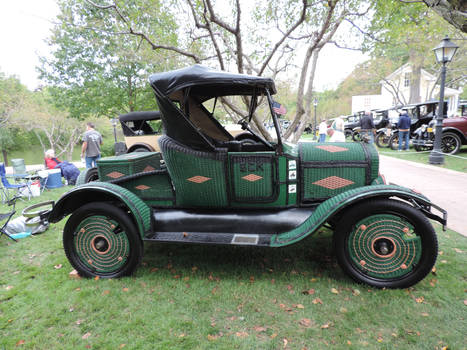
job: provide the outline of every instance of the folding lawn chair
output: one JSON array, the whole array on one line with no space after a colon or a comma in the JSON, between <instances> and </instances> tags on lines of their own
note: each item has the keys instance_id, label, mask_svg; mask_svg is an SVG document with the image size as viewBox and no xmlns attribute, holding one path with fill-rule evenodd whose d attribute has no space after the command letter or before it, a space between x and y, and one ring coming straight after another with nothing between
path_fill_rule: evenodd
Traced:
<instances>
[{"instance_id":1,"label":"folding lawn chair","mask_svg":"<svg viewBox=\"0 0 467 350\"><path fill-rule=\"evenodd\" d=\"M17 196L23 195L27 195L30 200L32 193L28 183L10 184L7 177L5 168L4 163L0 163L0 172L2 192L2 202L6 202L10 200L10 196L9 191L14 190Z\"/></svg>"},{"instance_id":2,"label":"folding lawn chair","mask_svg":"<svg viewBox=\"0 0 467 350\"><path fill-rule=\"evenodd\" d=\"M0 238L3 233L5 235L16 242L17 240L9 235L6 231L6 228L9 222L12 217L16 212L15 208L16 202L16 200L20 197L14 196L11 200L7 201L8 206L13 206L12 210L9 212L4 214L0 213L0 223L3 222L3 224L0 224L1 225L0 230Z\"/></svg>"}]
</instances>

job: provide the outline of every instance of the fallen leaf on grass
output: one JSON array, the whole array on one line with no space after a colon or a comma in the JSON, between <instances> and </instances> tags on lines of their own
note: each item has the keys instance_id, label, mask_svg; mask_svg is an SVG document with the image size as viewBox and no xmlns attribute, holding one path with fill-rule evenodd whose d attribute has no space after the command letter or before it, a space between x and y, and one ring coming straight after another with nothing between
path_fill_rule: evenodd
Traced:
<instances>
[{"instance_id":1,"label":"fallen leaf on grass","mask_svg":"<svg viewBox=\"0 0 467 350\"><path fill-rule=\"evenodd\" d=\"M316 298L314 299L313 299L312 303L315 304L323 304L322 300L320 298Z\"/></svg>"},{"instance_id":2,"label":"fallen leaf on grass","mask_svg":"<svg viewBox=\"0 0 467 350\"><path fill-rule=\"evenodd\" d=\"M433 267L431 271L433 275L436 275L436 271L437 271L436 267Z\"/></svg>"},{"instance_id":3,"label":"fallen leaf on grass","mask_svg":"<svg viewBox=\"0 0 467 350\"><path fill-rule=\"evenodd\" d=\"M103 295L109 295L110 294L110 290L104 290L102 294Z\"/></svg>"},{"instance_id":4,"label":"fallen leaf on grass","mask_svg":"<svg viewBox=\"0 0 467 350\"><path fill-rule=\"evenodd\" d=\"M466 305L467 307L467 299L465 300L464 301L464 305Z\"/></svg>"},{"instance_id":5,"label":"fallen leaf on grass","mask_svg":"<svg viewBox=\"0 0 467 350\"><path fill-rule=\"evenodd\" d=\"M123 292L128 292L129 290L129 288L125 287L121 290L123 290Z\"/></svg>"},{"instance_id":6,"label":"fallen leaf on grass","mask_svg":"<svg viewBox=\"0 0 467 350\"><path fill-rule=\"evenodd\" d=\"M13 287L14 286L8 285L8 286L4 288L7 290L11 290Z\"/></svg>"},{"instance_id":7,"label":"fallen leaf on grass","mask_svg":"<svg viewBox=\"0 0 467 350\"><path fill-rule=\"evenodd\" d=\"M243 338L248 337L248 333L243 331L239 332L236 332L235 335L240 338Z\"/></svg>"},{"instance_id":8,"label":"fallen leaf on grass","mask_svg":"<svg viewBox=\"0 0 467 350\"><path fill-rule=\"evenodd\" d=\"M287 347L288 341L285 337L283 340L283 348L285 349Z\"/></svg>"},{"instance_id":9,"label":"fallen leaf on grass","mask_svg":"<svg viewBox=\"0 0 467 350\"><path fill-rule=\"evenodd\" d=\"M82 340L83 338L84 340L89 338L91 335L91 334L92 333L88 332L86 333L82 336Z\"/></svg>"},{"instance_id":10,"label":"fallen leaf on grass","mask_svg":"<svg viewBox=\"0 0 467 350\"><path fill-rule=\"evenodd\" d=\"M69 273L69 277L72 278L76 279L80 279L82 277L78 274L77 270L73 270Z\"/></svg>"},{"instance_id":11,"label":"fallen leaf on grass","mask_svg":"<svg viewBox=\"0 0 467 350\"><path fill-rule=\"evenodd\" d=\"M331 323L329 322L327 323L322 325L321 328L322 329L328 329L331 325Z\"/></svg>"},{"instance_id":12,"label":"fallen leaf on grass","mask_svg":"<svg viewBox=\"0 0 467 350\"><path fill-rule=\"evenodd\" d=\"M160 269L156 267L155 267L153 268L151 268L150 272L156 272Z\"/></svg>"},{"instance_id":13,"label":"fallen leaf on grass","mask_svg":"<svg viewBox=\"0 0 467 350\"><path fill-rule=\"evenodd\" d=\"M253 329L257 332L263 332L267 330L267 328L266 327L258 326L254 326Z\"/></svg>"},{"instance_id":14,"label":"fallen leaf on grass","mask_svg":"<svg viewBox=\"0 0 467 350\"><path fill-rule=\"evenodd\" d=\"M25 344L25 340L19 340L16 344L16 346L22 345Z\"/></svg>"},{"instance_id":15,"label":"fallen leaf on grass","mask_svg":"<svg viewBox=\"0 0 467 350\"><path fill-rule=\"evenodd\" d=\"M57 269L61 269L62 268L62 264L57 264L59 265L54 265L54 268Z\"/></svg>"},{"instance_id":16,"label":"fallen leaf on grass","mask_svg":"<svg viewBox=\"0 0 467 350\"><path fill-rule=\"evenodd\" d=\"M429 315L429 314L425 312L420 314L423 316L426 317L430 316Z\"/></svg>"},{"instance_id":17,"label":"fallen leaf on grass","mask_svg":"<svg viewBox=\"0 0 467 350\"><path fill-rule=\"evenodd\" d=\"M340 310L341 313L346 313L348 311L345 307L341 307Z\"/></svg>"},{"instance_id":18,"label":"fallen leaf on grass","mask_svg":"<svg viewBox=\"0 0 467 350\"><path fill-rule=\"evenodd\" d=\"M464 252L460 249L456 248L453 249L458 253L462 253Z\"/></svg>"},{"instance_id":19,"label":"fallen leaf on grass","mask_svg":"<svg viewBox=\"0 0 467 350\"><path fill-rule=\"evenodd\" d=\"M125 344L120 344L119 348L121 349L127 345Z\"/></svg>"},{"instance_id":20,"label":"fallen leaf on grass","mask_svg":"<svg viewBox=\"0 0 467 350\"><path fill-rule=\"evenodd\" d=\"M422 296L420 297L415 299L416 302L419 303L423 303L424 301L424 297Z\"/></svg>"},{"instance_id":21,"label":"fallen leaf on grass","mask_svg":"<svg viewBox=\"0 0 467 350\"><path fill-rule=\"evenodd\" d=\"M312 322L311 319L307 318L303 318L303 319L299 321L299 324L305 327L310 327Z\"/></svg>"},{"instance_id":22,"label":"fallen leaf on grass","mask_svg":"<svg viewBox=\"0 0 467 350\"><path fill-rule=\"evenodd\" d=\"M80 325L81 324L85 321L81 319L78 319L75 323L77 324L75 325Z\"/></svg>"},{"instance_id":23,"label":"fallen leaf on grass","mask_svg":"<svg viewBox=\"0 0 467 350\"><path fill-rule=\"evenodd\" d=\"M96 281L97 281L101 278L99 276L95 276L94 279Z\"/></svg>"},{"instance_id":24,"label":"fallen leaf on grass","mask_svg":"<svg viewBox=\"0 0 467 350\"><path fill-rule=\"evenodd\" d=\"M339 291L337 289L333 288L331 288L331 292L334 294L339 294Z\"/></svg>"},{"instance_id":25,"label":"fallen leaf on grass","mask_svg":"<svg viewBox=\"0 0 467 350\"><path fill-rule=\"evenodd\" d=\"M217 339L218 337L218 335L209 335L211 334L207 335L207 339L210 341L213 341Z\"/></svg>"},{"instance_id":26,"label":"fallen leaf on grass","mask_svg":"<svg viewBox=\"0 0 467 350\"><path fill-rule=\"evenodd\" d=\"M358 289L354 289L352 292L353 295L356 296L360 295L361 293Z\"/></svg>"},{"instance_id":27,"label":"fallen leaf on grass","mask_svg":"<svg viewBox=\"0 0 467 350\"><path fill-rule=\"evenodd\" d=\"M293 304L292 307L294 307L298 309L304 309L304 306L301 304Z\"/></svg>"},{"instance_id":28,"label":"fallen leaf on grass","mask_svg":"<svg viewBox=\"0 0 467 350\"><path fill-rule=\"evenodd\" d=\"M273 333L270 337L271 339L275 339L273 338L277 337L278 334L277 333Z\"/></svg>"},{"instance_id":29,"label":"fallen leaf on grass","mask_svg":"<svg viewBox=\"0 0 467 350\"><path fill-rule=\"evenodd\" d=\"M313 295L315 293L315 289L310 289L308 290L302 291L302 294L307 295Z\"/></svg>"}]
</instances>

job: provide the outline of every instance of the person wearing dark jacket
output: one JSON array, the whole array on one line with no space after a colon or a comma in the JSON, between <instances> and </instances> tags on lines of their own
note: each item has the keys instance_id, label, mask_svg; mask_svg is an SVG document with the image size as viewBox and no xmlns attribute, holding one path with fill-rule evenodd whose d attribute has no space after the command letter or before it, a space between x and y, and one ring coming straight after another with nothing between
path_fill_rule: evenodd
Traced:
<instances>
[{"instance_id":1,"label":"person wearing dark jacket","mask_svg":"<svg viewBox=\"0 0 467 350\"><path fill-rule=\"evenodd\" d=\"M365 111L365 113L360 122L362 136L367 138L370 144L374 142L374 135L376 131L373 119L371 115L371 112L367 111Z\"/></svg>"},{"instance_id":2,"label":"person wearing dark jacket","mask_svg":"<svg viewBox=\"0 0 467 350\"><path fill-rule=\"evenodd\" d=\"M406 111L403 111L400 115L399 120L397 124L397 126L399 130L399 142L398 151L402 151L402 144L404 141L404 150L408 150L409 148L409 140L410 132L411 120Z\"/></svg>"}]
</instances>

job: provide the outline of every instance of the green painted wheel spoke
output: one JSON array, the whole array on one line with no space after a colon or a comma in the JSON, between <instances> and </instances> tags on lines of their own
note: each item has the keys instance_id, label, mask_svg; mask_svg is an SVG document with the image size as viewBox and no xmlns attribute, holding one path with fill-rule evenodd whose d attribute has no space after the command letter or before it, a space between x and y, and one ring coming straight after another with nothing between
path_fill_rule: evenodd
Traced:
<instances>
[{"instance_id":1,"label":"green painted wheel spoke","mask_svg":"<svg viewBox=\"0 0 467 350\"><path fill-rule=\"evenodd\" d=\"M388 279L400 277L412 271L419 261L421 256L421 241L420 237L414 234L412 225L408 222L397 216L388 214L380 214L367 217L357 223L349 236L348 243L349 253L352 261L355 267L367 275L378 278Z\"/></svg>"}]
</instances>

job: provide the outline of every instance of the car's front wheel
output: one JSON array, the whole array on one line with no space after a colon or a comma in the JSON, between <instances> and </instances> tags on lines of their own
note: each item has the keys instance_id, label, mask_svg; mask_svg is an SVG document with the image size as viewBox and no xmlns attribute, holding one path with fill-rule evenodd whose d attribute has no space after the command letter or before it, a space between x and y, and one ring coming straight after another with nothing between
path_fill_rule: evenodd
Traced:
<instances>
[{"instance_id":1,"label":"car's front wheel","mask_svg":"<svg viewBox=\"0 0 467 350\"><path fill-rule=\"evenodd\" d=\"M399 142L399 134L397 133L393 133L389 139L389 147L393 150L398 150Z\"/></svg>"},{"instance_id":2,"label":"car's front wheel","mask_svg":"<svg viewBox=\"0 0 467 350\"><path fill-rule=\"evenodd\" d=\"M458 153L460 149L462 144L461 140L457 134L450 132L446 132L442 134L441 145L441 149L443 153L449 154L453 154Z\"/></svg>"},{"instance_id":3,"label":"car's front wheel","mask_svg":"<svg viewBox=\"0 0 467 350\"><path fill-rule=\"evenodd\" d=\"M427 219L420 211L405 203L396 200L382 199L369 200L355 206L343 214L337 225L334 236L334 247L338 263L345 272L356 281L380 288L407 288L422 280L431 270L435 263L437 255L437 240L434 229Z\"/></svg>"},{"instance_id":4,"label":"car's front wheel","mask_svg":"<svg viewBox=\"0 0 467 350\"><path fill-rule=\"evenodd\" d=\"M73 213L65 225L63 237L64 250L71 264L82 277L91 277L114 278L129 275L134 271L141 260L143 252L143 245L136 228L126 212L106 202L92 202L81 207Z\"/></svg>"},{"instance_id":5,"label":"car's front wheel","mask_svg":"<svg viewBox=\"0 0 467 350\"><path fill-rule=\"evenodd\" d=\"M389 142L390 136L387 136L386 133L382 132L379 132L376 137L375 142L378 147L383 148L389 147Z\"/></svg>"}]
</instances>

